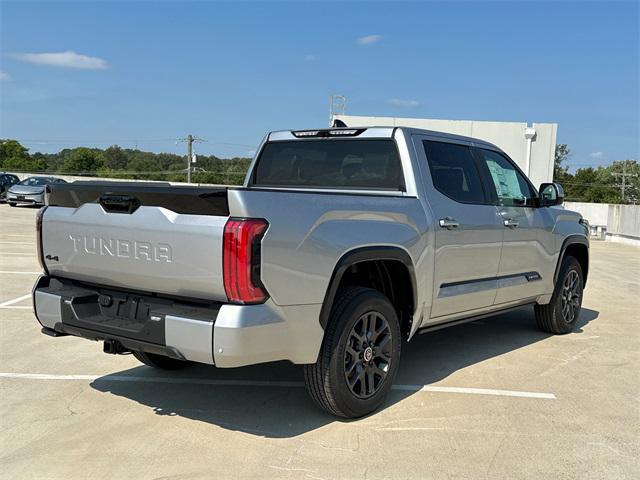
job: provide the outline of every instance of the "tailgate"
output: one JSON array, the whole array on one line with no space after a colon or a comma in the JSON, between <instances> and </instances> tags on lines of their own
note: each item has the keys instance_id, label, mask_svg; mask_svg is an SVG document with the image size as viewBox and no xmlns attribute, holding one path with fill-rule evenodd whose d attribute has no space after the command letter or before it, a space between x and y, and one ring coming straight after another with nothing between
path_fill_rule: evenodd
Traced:
<instances>
[{"instance_id":1,"label":"tailgate","mask_svg":"<svg viewBox=\"0 0 640 480\"><path fill-rule=\"evenodd\" d=\"M42 232L43 256L50 275L137 291L163 294L205 300L226 301L222 275L222 243L224 226L228 217L227 195L226 188L188 187L155 184L76 182L52 186L47 209L43 217Z\"/></svg>"}]
</instances>

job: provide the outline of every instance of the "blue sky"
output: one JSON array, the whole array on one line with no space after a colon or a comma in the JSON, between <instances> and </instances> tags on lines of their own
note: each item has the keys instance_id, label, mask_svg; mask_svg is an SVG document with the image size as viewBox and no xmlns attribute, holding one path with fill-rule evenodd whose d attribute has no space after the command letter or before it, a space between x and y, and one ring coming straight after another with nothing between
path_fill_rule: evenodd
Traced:
<instances>
[{"instance_id":1,"label":"blue sky","mask_svg":"<svg viewBox=\"0 0 640 480\"><path fill-rule=\"evenodd\" d=\"M559 123L558 141L571 146L573 167L611 163L614 159L639 158L639 2L457 2L371 3L281 2L277 3L163 2L4 2L0 4L1 30L0 65L0 138L18 138L34 151L52 151L79 145L106 147L111 144L182 153L185 146L172 140L192 132L208 141L197 145L195 151L223 156L246 155L268 130L326 126L329 94L346 94L349 114Z\"/></svg>"}]
</instances>

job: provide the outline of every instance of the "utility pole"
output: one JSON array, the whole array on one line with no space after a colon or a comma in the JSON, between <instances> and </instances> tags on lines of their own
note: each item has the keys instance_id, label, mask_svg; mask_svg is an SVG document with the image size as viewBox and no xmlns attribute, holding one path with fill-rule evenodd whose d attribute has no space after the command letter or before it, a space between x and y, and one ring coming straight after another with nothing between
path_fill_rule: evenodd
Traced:
<instances>
[{"instance_id":1,"label":"utility pole","mask_svg":"<svg viewBox=\"0 0 640 480\"><path fill-rule=\"evenodd\" d=\"M191 177L192 169L191 164L193 160L193 142L201 142L206 140L195 137L191 134L190 134L185 138L178 139L182 141L186 142L187 148L187 182L191 184Z\"/></svg>"},{"instance_id":2,"label":"utility pole","mask_svg":"<svg viewBox=\"0 0 640 480\"><path fill-rule=\"evenodd\" d=\"M614 173L611 175L622 177L622 181L620 185L619 185L621 189L621 196L623 201L625 201L626 179L628 177L635 177L638 175L630 173L626 173L626 169L627 165L626 163L623 163L623 172L621 173Z\"/></svg>"},{"instance_id":3,"label":"utility pole","mask_svg":"<svg viewBox=\"0 0 640 480\"><path fill-rule=\"evenodd\" d=\"M187 137L187 183L191 183L191 173L192 151L193 137L190 133Z\"/></svg>"}]
</instances>

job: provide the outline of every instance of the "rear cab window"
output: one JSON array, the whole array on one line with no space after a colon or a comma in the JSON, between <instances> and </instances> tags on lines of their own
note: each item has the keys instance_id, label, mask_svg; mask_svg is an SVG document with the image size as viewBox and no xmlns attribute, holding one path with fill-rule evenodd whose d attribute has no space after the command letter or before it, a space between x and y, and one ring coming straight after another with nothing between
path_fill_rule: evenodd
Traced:
<instances>
[{"instance_id":1,"label":"rear cab window","mask_svg":"<svg viewBox=\"0 0 640 480\"><path fill-rule=\"evenodd\" d=\"M321 189L352 189L394 191L405 191L404 176L398 151L395 141L391 139L312 139L308 140L276 141L265 144L256 162L249 186Z\"/></svg>"}]
</instances>

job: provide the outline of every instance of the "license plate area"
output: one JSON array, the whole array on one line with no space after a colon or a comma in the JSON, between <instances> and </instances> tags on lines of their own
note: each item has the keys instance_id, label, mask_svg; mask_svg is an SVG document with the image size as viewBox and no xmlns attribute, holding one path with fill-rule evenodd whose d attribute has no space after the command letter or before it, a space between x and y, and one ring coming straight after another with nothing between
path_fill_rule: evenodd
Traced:
<instances>
[{"instance_id":1,"label":"license plate area","mask_svg":"<svg viewBox=\"0 0 640 480\"><path fill-rule=\"evenodd\" d=\"M149 301L146 297L111 291L95 291L84 289L78 289L73 295L63 300L63 323L101 332L106 334L122 336L151 343L165 344L164 314L154 311L165 306L171 302L163 302L156 299Z\"/></svg>"},{"instance_id":2,"label":"license plate area","mask_svg":"<svg viewBox=\"0 0 640 480\"><path fill-rule=\"evenodd\" d=\"M165 327L167 317L179 317L193 322L214 323L222 304L214 302L194 302L189 299L162 297L157 295L119 290L92 285L60 277L41 277L37 285L37 292L60 298L60 310L62 326L77 327L92 333L91 338L100 340L116 338L137 340L166 347Z\"/></svg>"}]
</instances>

